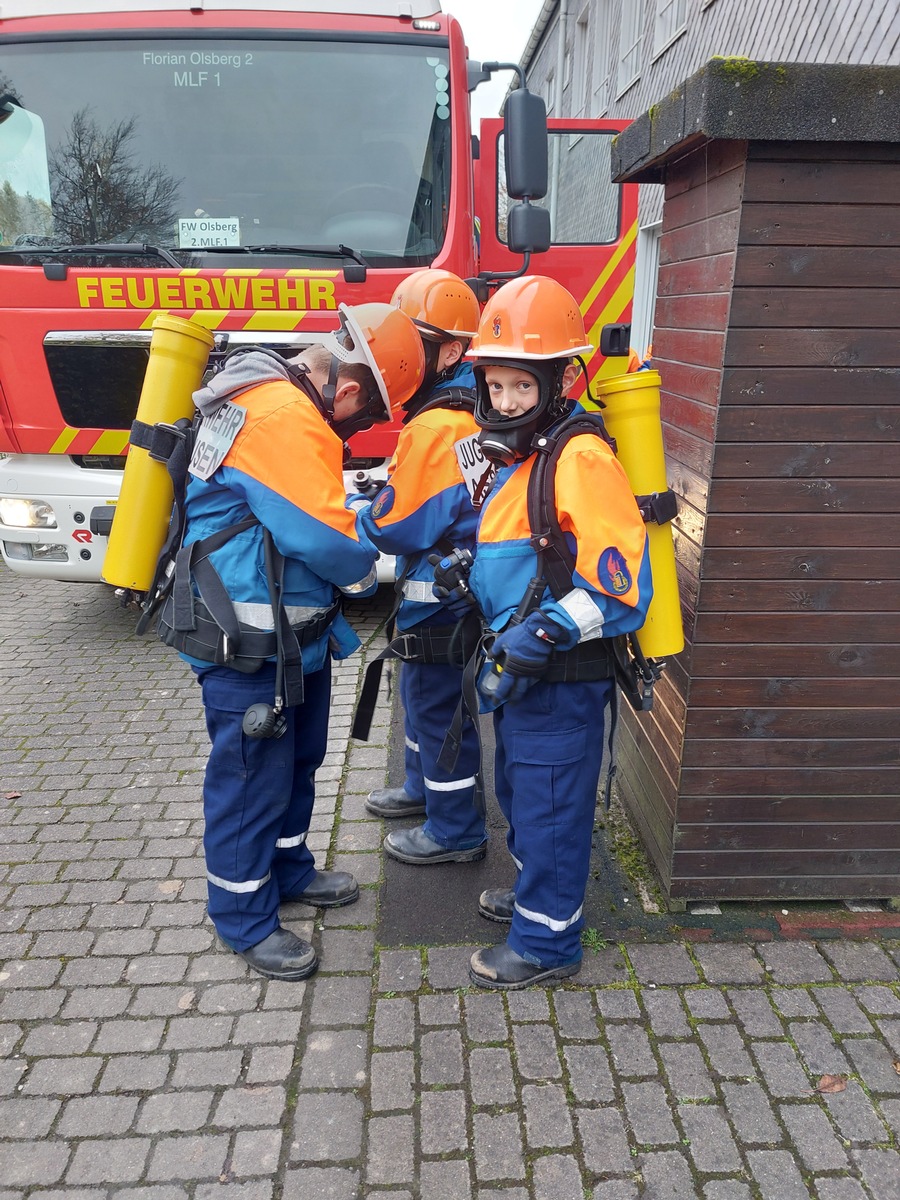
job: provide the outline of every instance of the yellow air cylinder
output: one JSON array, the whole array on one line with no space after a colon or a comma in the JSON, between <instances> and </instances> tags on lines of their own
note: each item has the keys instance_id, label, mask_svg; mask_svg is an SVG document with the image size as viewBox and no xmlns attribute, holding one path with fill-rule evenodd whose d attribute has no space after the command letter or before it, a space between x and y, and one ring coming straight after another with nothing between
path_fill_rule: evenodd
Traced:
<instances>
[{"instance_id":1,"label":"yellow air cylinder","mask_svg":"<svg viewBox=\"0 0 900 1200\"><path fill-rule=\"evenodd\" d=\"M151 459L147 450L132 445L129 450L102 572L103 578L115 586L146 592L152 582L158 557L166 536L173 504L172 483L165 464ZM148 425L170 424L193 415L193 392L199 388L214 340L209 330L184 319L166 314L158 316L153 323L149 359L136 415L138 420Z\"/></svg>"},{"instance_id":2,"label":"yellow air cylinder","mask_svg":"<svg viewBox=\"0 0 900 1200\"><path fill-rule=\"evenodd\" d=\"M645 370L607 379L598 383L594 390L605 405L603 417L608 430L617 442L617 456L625 471L635 495L648 495L668 489L660 413L660 374L654 370ZM651 521L647 526L653 585L653 596L644 625L639 632L640 647L646 656L658 659L678 653L685 647L671 523L660 525Z\"/></svg>"}]
</instances>

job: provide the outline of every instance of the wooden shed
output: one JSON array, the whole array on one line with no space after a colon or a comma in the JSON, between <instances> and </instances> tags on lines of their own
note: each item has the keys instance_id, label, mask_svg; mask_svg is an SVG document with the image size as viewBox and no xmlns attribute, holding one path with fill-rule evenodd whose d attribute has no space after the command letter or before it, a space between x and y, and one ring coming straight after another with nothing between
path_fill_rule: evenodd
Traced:
<instances>
[{"instance_id":1,"label":"wooden shed","mask_svg":"<svg viewBox=\"0 0 900 1200\"><path fill-rule=\"evenodd\" d=\"M676 538L687 647L670 665L653 715L629 719L621 737L621 790L673 902L701 899L900 897L900 232L900 68L772 63L714 59L618 136L613 153L614 179L664 184L665 196L653 358L663 382L662 408L670 482L680 496Z\"/></svg>"}]
</instances>

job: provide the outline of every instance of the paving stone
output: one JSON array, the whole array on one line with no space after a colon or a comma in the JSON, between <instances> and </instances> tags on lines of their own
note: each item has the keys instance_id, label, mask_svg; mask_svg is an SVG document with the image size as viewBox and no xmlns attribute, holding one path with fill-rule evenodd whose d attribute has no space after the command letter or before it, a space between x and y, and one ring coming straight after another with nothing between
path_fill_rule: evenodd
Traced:
<instances>
[{"instance_id":1,"label":"paving stone","mask_svg":"<svg viewBox=\"0 0 900 1200\"><path fill-rule=\"evenodd\" d=\"M54 1099L35 1099L18 1098L0 1101L0 1127L3 1131L4 1138L14 1139L18 1138L37 1139L45 1137L49 1131L61 1107L61 1101Z\"/></svg>"},{"instance_id":2,"label":"paving stone","mask_svg":"<svg viewBox=\"0 0 900 1200\"><path fill-rule=\"evenodd\" d=\"M536 1080L558 1079L561 1075L561 1065L557 1046L553 1031L549 1026L516 1026L513 1031L513 1037L519 1074L525 1079Z\"/></svg>"},{"instance_id":3,"label":"paving stone","mask_svg":"<svg viewBox=\"0 0 900 1200\"><path fill-rule=\"evenodd\" d=\"M848 1038L842 1043L863 1083L869 1090L878 1093L900 1094L900 1076L893 1065L893 1056L880 1042L872 1038Z\"/></svg>"},{"instance_id":4,"label":"paving stone","mask_svg":"<svg viewBox=\"0 0 900 1200\"><path fill-rule=\"evenodd\" d=\"M626 1174L635 1168L630 1152L627 1135L621 1113L614 1107L593 1109L579 1108L576 1112L578 1134L586 1167L595 1174Z\"/></svg>"},{"instance_id":5,"label":"paving stone","mask_svg":"<svg viewBox=\"0 0 900 1200\"><path fill-rule=\"evenodd\" d=\"M630 989L601 989L595 992L595 1002L598 1010L604 1019L636 1019L640 1017L641 1013L636 994Z\"/></svg>"},{"instance_id":6,"label":"paving stone","mask_svg":"<svg viewBox=\"0 0 900 1200\"><path fill-rule=\"evenodd\" d=\"M863 1181L872 1194L873 1200L896 1200L898 1180L900 1180L900 1154L894 1149L852 1149L851 1157L859 1167Z\"/></svg>"},{"instance_id":7,"label":"paving stone","mask_svg":"<svg viewBox=\"0 0 900 1200\"><path fill-rule=\"evenodd\" d=\"M418 1001L418 1013L420 1022L426 1026L451 1026L458 1027L460 1019L459 1000L455 995L440 995L438 996L421 996Z\"/></svg>"},{"instance_id":8,"label":"paving stone","mask_svg":"<svg viewBox=\"0 0 900 1200\"><path fill-rule=\"evenodd\" d=\"M702 1023L697 1025L697 1034L703 1043L713 1071L717 1074L726 1078L749 1078L755 1075L755 1067L746 1050L738 1029L730 1024L716 1024Z\"/></svg>"},{"instance_id":9,"label":"paving stone","mask_svg":"<svg viewBox=\"0 0 900 1200\"><path fill-rule=\"evenodd\" d=\"M764 991L757 989L729 989L727 994L730 1002L736 1013L739 1021L748 1035L752 1037L781 1037L784 1033L783 1027L771 1005L768 995Z\"/></svg>"},{"instance_id":10,"label":"paving stone","mask_svg":"<svg viewBox=\"0 0 900 1200\"><path fill-rule=\"evenodd\" d=\"M373 1042L377 1047L408 1046L413 1045L415 1012L412 1000L400 998L380 999L376 1002Z\"/></svg>"},{"instance_id":11,"label":"paving stone","mask_svg":"<svg viewBox=\"0 0 900 1200\"><path fill-rule=\"evenodd\" d=\"M367 977L341 976L324 976L317 979L312 990L312 1002L310 1012L310 1023L314 1026L363 1025L367 1022L371 995L371 980Z\"/></svg>"},{"instance_id":12,"label":"paving stone","mask_svg":"<svg viewBox=\"0 0 900 1200\"><path fill-rule=\"evenodd\" d=\"M577 977L579 985L584 986L596 987L628 981L629 975L628 967L618 948L611 947L595 951L590 951L584 955L581 970Z\"/></svg>"},{"instance_id":13,"label":"paving stone","mask_svg":"<svg viewBox=\"0 0 900 1200\"><path fill-rule=\"evenodd\" d=\"M750 946L718 944L705 944L699 943L694 945L694 953L700 964L707 982L714 984L723 984L756 983L762 979L764 969Z\"/></svg>"},{"instance_id":14,"label":"paving stone","mask_svg":"<svg viewBox=\"0 0 900 1200\"><path fill-rule=\"evenodd\" d=\"M715 1096L715 1089L698 1046L690 1042L661 1042L658 1047L673 1094L682 1099L707 1099Z\"/></svg>"},{"instance_id":15,"label":"paving stone","mask_svg":"<svg viewBox=\"0 0 900 1200\"><path fill-rule=\"evenodd\" d=\"M212 1106L213 1093L209 1091L189 1091L179 1094L168 1092L148 1097L143 1106L137 1124L138 1133L151 1134L174 1132L186 1132L199 1129L205 1124Z\"/></svg>"},{"instance_id":16,"label":"paving stone","mask_svg":"<svg viewBox=\"0 0 900 1200\"><path fill-rule=\"evenodd\" d=\"M5 1185L25 1188L50 1185L60 1180L64 1173L72 1150L67 1144L43 1140L37 1143L27 1142L0 1144L0 1177ZM29 1192L15 1193L15 1196L27 1196Z\"/></svg>"},{"instance_id":17,"label":"paving stone","mask_svg":"<svg viewBox=\"0 0 900 1200\"><path fill-rule=\"evenodd\" d=\"M103 1064L103 1059L86 1057L82 1059L74 1058L45 1058L36 1061L29 1073L23 1087L24 1093L43 1095L72 1095L90 1093L93 1089L95 1082Z\"/></svg>"},{"instance_id":18,"label":"paving stone","mask_svg":"<svg viewBox=\"0 0 900 1200\"><path fill-rule=\"evenodd\" d=\"M722 1092L729 1115L741 1142L747 1144L777 1144L783 1142L783 1135L769 1101L762 1088L755 1082L742 1083L726 1083L722 1085Z\"/></svg>"},{"instance_id":19,"label":"paving stone","mask_svg":"<svg viewBox=\"0 0 900 1200\"><path fill-rule=\"evenodd\" d=\"M817 1010L808 991L804 988L794 987L773 987L771 991L772 1002L783 1017L788 1018L819 1016Z\"/></svg>"},{"instance_id":20,"label":"paving stone","mask_svg":"<svg viewBox=\"0 0 900 1200\"><path fill-rule=\"evenodd\" d=\"M592 1194L592 1200L636 1200L639 1194L637 1184L629 1180L612 1180L601 1182L597 1184Z\"/></svg>"},{"instance_id":21,"label":"paving stone","mask_svg":"<svg viewBox=\"0 0 900 1200\"><path fill-rule=\"evenodd\" d=\"M308 1035L302 1061L300 1080L300 1088L351 1088L361 1086L366 1078L366 1039L363 1033L353 1030L315 1030Z\"/></svg>"},{"instance_id":22,"label":"paving stone","mask_svg":"<svg viewBox=\"0 0 900 1200\"><path fill-rule=\"evenodd\" d=\"M574 1158L557 1154L553 1154L538 1158L534 1165L534 1192L535 1200L558 1200L562 1196L578 1197L583 1191L581 1172L578 1163Z\"/></svg>"},{"instance_id":23,"label":"paving stone","mask_svg":"<svg viewBox=\"0 0 900 1200\"><path fill-rule=\"evenodd\" d=\"M141 1178L152 1145L149 1138L120 1138L82 1141L78 1144L66 1175L66 1182L75 1185L98 1183L109 1185L113 1183L136 1182Z\"/></svg>"},{"instance_id":24,"label":"paving stone","mask_svg":"<svg viewBox=\"0 0 900 1200\"><path fill-rule=\"evenodd\" d=\"M98 1027L97 1022L85 1022L81 1021L63 1024L45 1025L38 1027L27 1035L21 1051L28 1056L63 1055L80 1055L86 1052L95 1038Z\"/></svg>"},{"instance_id":25,"label":"paving stone","mask_svg":"<svg viewBox=\"0 0 900 1200\"><path fill-rule=\"evenodd\" d=\"M679 1104L678 1115L689 1144L690 1153L698 1170L705 1173L723 1173L740 1171L742 1167L740 1155L729 1128L724 1110L716 1105Z\"/></svg>"},{"instance_id":26,"label":"paving stone","mask_svg":"<svg viewBox=\"0 0 900 1200\"><path fill-rule=\"evenodd\" d=\"M571 1119L568 1111L565 1090L557 1085L525 1085L522 1090L522 1100L525 1116L526 1141L529 1146L535 1148L561 1148L571 1145L574 1137Z\"/></svg>"},{"instance_id":27,"label":"paving stone","mask_svg":"<svg viewBox=\"0 0 900 1200\"><path fill-rule=\"evenodd\" d=\"M139 1102L136 1097L92 1096L72 1099L66 1105L55 1132L62 1137L76 1137L81 1138L120 1135L126 1132L133 1123ZM41 1136L34 1129L31 1136Z\"/></svg>"},{"instance_id":28,"label":"paving stone","mask_svg":"<svg viewBox=\"0 0 900 1200\"><path fill-rule=\"evenodd\" d=\"M640 1155L638 1161L648 1197L660 1200L696 1200L696 1191L688 1163L679 1151L664 1151Z\"/></svg>"},{"instance_id":29,"label":"paving stone","mask_svg":"<svg viewBox=\"0 0 900 1200\"><path fill-rule=\"evenodd\" d=\"M790 1033L810 1075L849 1073L849 1065L842 1051L836 1044L829 1028L820 1021L791 1022Z\"/></svg>"},{"instance_id":30,"label":"paving stone","mask_svg":"<svg viewBox=\"0 0 900 1200\"><path fill-rule=\"evenodd\" d=\"M706 1184L702 1194L703 1200L751 1200L751 1192L748 1184L737 1180L715 1180Z\"/></svg>"},{"instance_id":31,"label":"paving stone","mask_svg":"<svg viewBox=\"0 0 900 1200\"><path fill-rule=\"evenodd\" d=\"M276 1011L261 1013L246 1013L238 1017L234 1027L233 1042L238 1045L269 1043L296 1043L299 1037L300 1024L301 1018L299 1013L293 1012ZM323 1030L322 1037L326 1036Z\"/></svg>"},{"instance_id":32,"label":"paving stone","mask_svg":"<svg viewBox=\"0 0 900 1200\"><path fill-rule=\"evenodd\" d=\"M680 1139L674 1124L665 1092L660 1084L652 1082L621 1085L627 1118L635 1141L640 1144L655 1145L674 1143Z\"/></svg>"},{"instance_id":33,"label":"paving stone","mask_svg":"<svg viewBox=\"0 0 900 1200\"><path fill-rule=\"evenodd\" d=\"M864 1142L879 1142L887 1140L887 1132L883 1123L877 1115L869 1098L855 1080L849 1080L844 1092L824 1095L823 1099L842 1137L849 1141Z\"/></svg>"},{"instance_id":34,"label":"paving stone","mask_svg":"<svg viewBox=\"0 0 900 1200\"><path fill-rule=\"evenodd\" d=\"M480 1043L503 1042L508 1039L509 1033L502 998L499 994L476 994L464 996L464 1011L467 1036L471 1041Z\"/></svg>"},{"instance_id":35,"label":"paving stone","mask_svg":"<svg viewBox=\"0 0 900 1200\"><path fill-rule=\"evenodd\" d=\"M828 964L814 944L807 942L795 941L793 942L772 942L759 944L757 950L765 965L766 969L776 982L788 984L832 981L833 974Z\"/></svg>"},{"instance_id":36,"label":"paving stone","mask_svg":"<svg viewBox=\"0 0 900 1200\"><path fill-rule=\"evenodd\" d=\"M414 1174L413 1154L414 1134L412 1115L369 1118L367 1125L366 1179L370 1184L391 1184L411 1182Z\"/></svg>"},{"instance_id":37,"label":"paving stone","mask_svg":"<svg viewBox=\"0 0 900 1200\"><path fill-rule=\"evenodd\" d=\"M421 1165L419 1190L420 1200L470 1200L472 1194L470 1180L470 1168L467 1161L459 1159L440 1161L423 1161ZM517 1200L515 1191L505 1191L496 1195L502 1195L502 1200ZM479 1200L484 1200L489 1195L496 1194L479 1191ZM520 1200L527 1200L527 1196L523 1191ZM393 1200L397 1193L386 1193Z\"/></svg>"},{"instance_id":38,"label":"paving stone","mask_svg":"<svg viewBox=\"0 0 900 1200\"><path fill-rule=\"evenodd\" d=\"M852 989L853 993L865 1009L876 1015L891 1015L900 1014L900 995L887 986L873 985L869 986L860 986Z\"/></svg>"},{"instance_id":39,"label":"paving stone","mask_svg":"<svg viewBox=\"0 0 900 1200\"><path fill-rule=\"evenodd\" d=\"M232 1017L203 1017L193 1015L189 1017L180 1017L169 1020L163 1048L170 1050L213 1048L228 1044L231 1040L235 1022Z\"/></svg>"},{"instance_id":40,"label":"paving stone","mask_svg":"<svg viewBox=\"0 0 900 1200\"><path fill-rule=\"evenodd\" d=\"M353 1092L299 1092L294 1117L293 1138L290 1149L291 1162L339 1162L356 1160L361 1153L364 1124L364 1107L362 1102Z\"/></svg>"},{"instance_id":41,"label":"paving stone","mask_svg":"<svg viewBox=\"0 0 900 1200\"><path fill-rule=\"evenodd\" d=\"M283 1200L359 1200L359 1171L337 1168L304 1168L300 1170L289 1170L285 1172L283 1188Z\"/></svg>"},{"instance_id":42,"label":"paving stone","mask_svg":"<svg viewBox=\"0 0 900 1200\"><path fill-rule=\"evenodd\" d=\"M731 1019L731 1012L724 995L715 988L689 988L684 990L684 1001L692 1016L696 1018L717 1019Z\"/></svg>"},{"instance_id":43,"label":"paving stone","mask_svg":"<svg viewBox=\"0 0 900 1200\"><path fill-rule=\"evenodd\" d=\"M435 990L452 990L470 985L468 967L474 948L457 948L429 948L427 975L429 985Z\"/></svg>"},{"instance_id":44,"label":"paving stone","mask_svg":"<svg viewBox=\"0 0 900 1200\"><path fill-rule=\"evenodd\" d=\"M217 1179L223 1172L229 1145L228 1136L202 1134L182 1137L169 1137L157 1143L153 1151L147 1171L147 1178L151 1180L190 1180Z\"/></svg>"},{"instance_id":45,"label":"paving stone","mask_svg":"<svg viewBox=\"0 0 900 1200\"><path fill-rule=\"evenodd\" d=\"M478 1181L521 1180L525 1178L525 1165L522 1153L522 1143L518 1117L514 1114L491 1115L484 1113L475 1113L473 1119L476 1177Z\"/></svg>"},{"instance_id":46,"label":"paving stone","mask_svg":"<svg viewBox=\"0 0 900 1200\"><path fill-rule=\"evenodd\" d=\"M643 984L652 983L666 985L690 984L698 981L697 971L684 947L676 944L631 945L628 952L637 977Z\"/></svg>"},{"instance_id":47,"label":"paving stone","mask_svg":"<svg viewBox=\"0 0 900 1200\"><path fill-rule=\"evenodd\" d=\"M753 1042L751 1049L771 1095L777 1098L783 1098L808 1095L811 1089L811 1081L802 1067L794 1049L787 1042Z\"/></svg>"},{"instance_id":48,"label":"paving stone","mask_svg":"<svg viewBox=\"0 0 900 1200\"><path fill-rule=\"evenodd\" d=\"M805 1166L812 1171L845 1170L848 1165L847 1157L824 1111L816 1103L780 1105L780 1114L791 1142Z\"/></svg>"},{"instance_id":49,"label":"paving stone","mask_svg":"<svg viewBox=\"0 0 900 1200\"><path fill-rule=\"evenodd\" d=\"M419 1037L420 1070L421 1080L424 1085L449 1085L461 1083L463 1076L462 1040L456 1029L424 1033Z\"/></svg>"},{"instance_id":50,"label":"paving stone","mask_svg":"<svg viewBox=\"0 0 900 1200\"><path fill-rule=\"evenodd\" d=\"M485 1047L471 1050L468 1055L470 1090L472 1101L475 1105L509 1104L515 1102L516 1096L511 1056L507 1049L496 1047Z\"/></svg>"},{"instance_id":51,"label":"paving stone","mask_svg":"<svg viewBox=\"0 0 900 1200\"><path fill-rule=\"evenodd\" d=\"M848 983L859 981L864 982L897 981L900 977L900 971L896 962L892 961L880 946L872 942L845 940L836 940L820 943L820 949L835 967L841 979Z\"/></svg>"},{"instance_id":52,"label":"paving stone","mask_svg":"<svg viewBox=\"0 0 900 1200\"><path fill-rule=\"evenodd\" d=\"M372 1112L411 1109L413 1105L414 1089L415 1060L412 1050L401 1050L397 1051L384 1051L372 1055L370 1061L370 1097Z\"/></svg>"},{"instance_id":53,"label":"paving stone","mask_svg":"<svg viewBox=\"0 0 900 1200\"><path fill-rule=\"evenodd\" d=\"M151 1052L159 1047L165 1028L165 1022L161 1019L149 1019L135 1020L106 1020L100 1025L93 1048L96 1054Z\"/></svg>"},{"instance_id":54,"label":"paving stone","mask_svg":"<svg viewBox=\"0 0 900 1200\"><path fill-rule=\"evenodd\" d=\"M676 1038L688 1038L692 1032L687 1020L680 994L672 989L644 989L641 999L650 1019L651 1029L655 1037Z\"/></svg>"},{"instance_id":55,"label":"paving stone","mask_svg":"<svg viewBox=\"0 0 900 1200\"><path fill-rule=\"evenodd\" d=\"M104 1070L98 1086L101 1092L118 1092L155 1091L162 1087L168 1074L170 1062L169 1055L122 1055L110 1060Z\"/></svg>"},{"instance_id":56,"label":"paving stone","mask_svg":"<svg viewBox=\"0 0 900 1200\"><path fill-rule=\"evenodd\" d=\"M814 1183L815 1195L818 1200L868 1200L867 1194L860 1183L855 1179L848 1177L817 1178Z\"/></svg>"},{"instance_id":57,"label":"paving stone","mask_svg":"<svg viewBox=\"0 0 900 1200\"><path fill-rule=\"evenodd\" d=\"M658 1075L658 1065L652 1051L648 1036L638 1024L609 1024L606 1028L606 1036L609 1044L613 1067L619 1075L629 1077L642 1077Z\"/></svg>"},{"instance_id":58,"label":"paving stone","mask_svg":"<svg viewBox=\"0 0 900 1200\"><path fill-rule=\"evenodd\" d=\"M236 1135L231 1157L231 1172L238 1177L264 1176L272 1178L277 1176L280 1162L283 1138L281 1129L257 1129L252 1131L240 1132Z\"/></svg>"},{"instance_id":59,"label":"paving stone","mask_svg":"<svg viewBox=\"0 0 900 1200\"><path fill-rule=\"evenodd\" d=\"M550 1007L548 994L546 990L535 988L519 991L508 992L506 998L510 1020L514 1022L545 1021L550 1020Z\"/></svg>"},{"instance_id":60,"label":"paving stone","mask_svg":"<svg viewBox=\"0 0 900 1200\"><path fill-rule=\"evenodd\" d=\"M557 991L553 997L556 1026L562 1038L595 1039L598 1035L597 1014L589 994L582 992Z\"/></svg>"},{"instance_id":61,"label":"paving stone","mask_svg":"<svg viewBox=\"0 0 900 1200\"><path fill-rule=\"evenodd\" d=\"M211 1051L191 1051L178 1054L170 1086L176 1089L201 1087L213 1085L230 1086L237 1082L242 1068L242 1053L238 1050L215 1050ZM291 1062L291 1052L288 1053L287 1069ZM254 1052L254 1061L261 1050L257 1048ZM247 1082L259 1082L249 1078ZM267 1079L275 1077L266 1075Z\"/></svg>"},{"instance_id":62,"label":"paving stone","mask_svg":"<svg viewBox=\"0 0 900 1200\"><path fill-rule=\"evenodd\" d=\"M466 1096L462 1090L422 1092L420 1105L421 1150L425 1155L440 1155L465 1147L467 1141L466 1122Z\"/></svg>"},{"instance_id":63,"label":"paving stone","mask_svg":"<svg viewBox=\"0 0 900 1200\"><path fill-rule=\"evenodd\" d=\"M868 1033L873 1031L871 1023L849 990L843 986L814 988L813 995L829 1023L838 1033Z\"/></svg>"}]
</instances>

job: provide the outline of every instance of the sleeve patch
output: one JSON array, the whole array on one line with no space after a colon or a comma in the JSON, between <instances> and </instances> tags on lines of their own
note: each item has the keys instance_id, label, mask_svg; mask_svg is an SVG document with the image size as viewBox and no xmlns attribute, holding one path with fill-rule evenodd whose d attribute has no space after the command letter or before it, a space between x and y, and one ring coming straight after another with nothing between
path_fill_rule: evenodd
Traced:
<instances>
[{"instance_id":1,"label":"sleeve patch","mask_svg":"<svg viewBox=\"0 0 900 1200\"><path fill-rule=\"evenodd\" d=\"M395 492L392 486L388 485L379 492L371 506L371 515L376 520L387 514L392 510L395 500Z\"/></svg>"},{"instance_id":2,"label":"sleeve patch","mask_svg":"<svg viewBox=\"0 0 900 1200\"><path fill-rule=\"evenodd\" d=\"M612 595L623 595L631 589L633 580L624 555L615 547L608 547L601 553L598 564L598 579L604 589Z\"/></svg>"}]
</instances>

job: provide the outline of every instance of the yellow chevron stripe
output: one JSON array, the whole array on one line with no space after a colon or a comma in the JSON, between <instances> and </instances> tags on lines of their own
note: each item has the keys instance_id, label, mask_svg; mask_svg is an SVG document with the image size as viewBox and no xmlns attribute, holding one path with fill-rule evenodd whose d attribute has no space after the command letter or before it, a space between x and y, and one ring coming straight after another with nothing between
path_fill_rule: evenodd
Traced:
<instances>
[{"instance_id":1,"label":"yellow chevron stripe","mask_svg":"<svg viewBox=\"0 0 900 1200\"><path fill-rule=\"evenodd\" d=\"M581 315L585 317L606 283L622 259L635 242L637 233L637 222L635 221L622 239L602 271L580 305Z\"/></svg>"},{"instance_id":2,"label":"yellow chevron stripe","mask_svg":"<svg viewBox=\"0 0 900 1200\"><path fill-rule=\"evenodd\" d=\"M191 310L188 320L210 330L217 329L226 318L231 314L231 310ZM157 316L166 315L172 310L151 310L140 324L140 329L150 329ZM178 309L179 314L185 310Z\"/></svg>"},{"instance_id":3,"label":"yellow chevron stripe","mask_svg":"<svg viewBox=\"0 0 900 1200\"><path fill-rule=\"evenodd\" d=\"M253 313L245 323L242 329L254 331L293 331L302 321L307 314L305 311L275 310L261 310Z\"/></svg>"},{"instance_id":4,"label":"yellow chevron stripe","mask_svg":"<svg viewBox=\"0 0 900 1200\"><path fill-rule=\"evenodd\" d=\"M635 270L633 266L625 276L619 286L605 304L600 314L588 333L588 339L592 344L597 345L599 341L600 330L604 324L619 321L622 313L633 298Z\"/></svg>"},{"instance_id":5,"label":"yellow chevron stripe","mask_svg":"<svg viewBox=\"0 0 900 1200\"><path fill-rule=\"evenodd\" d=\"M120 455L124 453L129 441L129 433L119 430L108 430L103 432L91 448L89 453L98 454Z\"/></svg>"},{"instance_id":6,"label":"yellow chevron stripe","mask_svg":"<svg viewBox=\"0 0 900 1200\"><path fill-rule=\"evenodd\" d=\"M54 454L61 454L65 453L77 435L79 430L67 426L59 436L50 448L49 453Z\"/></svg>"}]
</instances>

